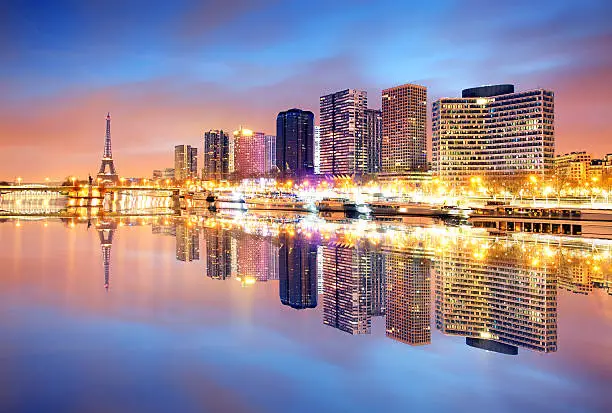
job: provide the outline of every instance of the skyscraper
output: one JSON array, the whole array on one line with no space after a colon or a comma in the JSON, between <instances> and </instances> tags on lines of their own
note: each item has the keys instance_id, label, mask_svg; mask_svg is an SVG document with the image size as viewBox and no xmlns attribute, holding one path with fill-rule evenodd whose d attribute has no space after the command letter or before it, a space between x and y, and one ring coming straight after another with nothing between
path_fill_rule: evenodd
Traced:
<instances>
[{"instance_id":1,"label":"skyscraper","mask_svg":"<svg viewBox=\"0 0 612 413\"><path fill-rule=\"evenodd\" d=\"M265 138L265 134L261 132L254 132L248 129L241 128L233 133L234 149L234 171L235 177L239 179L259 177L266 174L265 168L266 166L265 157L266 151Z\"/></svg>"},{"instance_id":2,"label":"skyscraper","mask_svg":"<svg viewBox=\"0 0 612 413\"><path fill-rule=\"evenodd\" d=\"M348 89L320 97L321 162L320 173L333 175L346 174L361 174L367 171L367 153L365 144L366 126L365 110L367 109L367 92L353 89Z\"/></svg>"},{"instance_id":3,"label":"skyscraper","mask_svg":"<svg viewBox=\"0 0 612 413\"><path fill-rule=\"evenodd\" d=\"M366 116L366 127L367 169L367 173L380 173L382 169L382 115L380 110L370 109L365 110Z\"/></svg>"},{"instance_id":4,"label":"skyscraper","mask_svg":"<svg viewBox=\"0 0 612 413\"><path fill-rule=\"evenodd\" d=\"M315 308L317 305L317 246L309 242L309 240L290 237L285 233L281 233L279 239L280 243L279 254L279 295L282 304L296 309Z\"/></svg>"},{"instance_id":5,"label":"skyscraper","mask_svg":"<svg viewBox=\"0 0 612 413\"><path fill-rule=\"evenodd\" d=\"M217 181L229 179L230 169L229 159L230 157L230 143L229 136L222 130L211 130L204 133L204 150L202 176L202 180L210 180Z\"/></svg>"},{"instance_id":6,"label":"skyscraper","mask_svg":"<svg viewBox=\"0 0 612 413\"><path fill-rule=\"evenodd\" d=\"M411 84L406 84L399 86L382 90L382 168L384 172L395 174L401 174L414 171L423 171L427 169L427 150L426 146L427 136L426 126L427 120L427 89L423 86Z\"/></svg>"},{"instance_id":7,"label":"skyscraper","mask_svg":"<svg viewBox=\"0 0 612 413\"><path fill-rule=\"evenodd\" d=\"M282 177L291 176L296 176L300 177L312 174L314 170L314 114L309 111L303 111L299 109L290 109L290 110L279 113L277 117L276 163L279 172Z\"/></svg>"},{"instance_id":8,"label":"skyscraper","mask_svg":"<svg viewBox=\"0 0 612 413\"><path fill-rule=\"evenodd\" d=\"M316 174L320 174L320 126L315 124L314 129L314 152L313 156L314 172Z\"/></svg>"},{"instance_id":9,"label":"skyscraper","mask_svg":"<svg viewBox=\"0 0 612 413\"><path fill-rule=\"evenodd\" d=\"M276 165L277 145L277 137L273 135L265 135L264 140L264 146L265 150L264 155L264 175L269 176L276 173L277 169Z\"/></svg>"},{"instance_id":10,"label":"skyscraper","mask_svg":"<svg viewBox=\"0 0 612 413\"><path fill-rule=\"evenodd\" d=\"M189 145L177 145L175 148L175 179L178 181L184 181L184 180L197 178L198 175L197 170L197 148L194 148Z\"/></svg>"},{"instance_id":11,"label":"skyscraper","mask_svg":"<svg viewBox=\"0 0 612 413\"><path fill-rule=\"evenodd\" d=\"M552 171L555 145L554 136L554 94L550 91L540 89L514 93L514 85L492 85L463 90L462 98L442 98L433 103L432 116L432 159L433 175L449 183L466 184L472 176L480 176L486 179L507 182L513 178L523 179L527 174L543 175Z\"/></svg>"},{"instance_id":12,"label":"skyscraper","mask_svg":"<svg viewBox=\"0 0 612 413\"><path fill-rule=\"evenodd\" d=\"M197 179L199 174L198 173L198 152L197 148L193 147L190 150L189 156L190 164L190 174L192 179Z\"/></svg>"}]
</instances>

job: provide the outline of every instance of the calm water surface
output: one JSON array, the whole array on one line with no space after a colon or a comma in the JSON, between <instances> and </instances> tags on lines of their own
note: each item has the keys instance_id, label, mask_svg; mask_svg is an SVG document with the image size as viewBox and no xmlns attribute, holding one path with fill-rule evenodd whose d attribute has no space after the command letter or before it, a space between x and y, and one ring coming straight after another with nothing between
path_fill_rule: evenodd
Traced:
<instances>
[{"instance_id":1,"label":"calm water surface","mask_svg":"<svg viewBox=\"0 0 612 413\"><path fill-rule=\"evenodd\" d=\"M79 221L5 221L0 224L0 412L199 412L208 411L263 412L497 411L612 412L612 249L611 245L542 238L511 237L491 238L470 229L435 227L392 227L363 222L342 225L307 222L283 224L273 220L176 218L135 219Z\"/></svg>"}]
</instances>

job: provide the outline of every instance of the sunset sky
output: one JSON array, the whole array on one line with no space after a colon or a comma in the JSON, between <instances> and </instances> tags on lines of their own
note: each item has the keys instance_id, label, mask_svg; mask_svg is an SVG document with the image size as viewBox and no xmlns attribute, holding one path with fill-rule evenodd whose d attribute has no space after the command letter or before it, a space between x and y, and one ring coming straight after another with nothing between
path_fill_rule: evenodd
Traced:
<instances>
[{"instance_id":1,"label":"sunset sky","mask_svg":"<svg viewBox=\"0 0 612 413\"><path fill-rule=\"evenodd\" d=\"M514 83L519 90L541 87L555 91L557 153L586 149L598 157L612 150L612 1L491 1L326 0L306 1L280 0L169 1L163 2L114 0L32 1L1 1L0 7L0 180L20 176L29 182L97 172L102 155L106 112L112 112L113 155L120 176L150 176L152 170L173 166L173 145L185 143L202 147L201 132L210 129L236 130L239 125L274 134L276 114L293 106L314 111L317 123L319 95L347 88L367 89L370 108L380 108L380 89L409 82L427 85L430 102L443 96L459 96L462 88L495 83Z\"/></svg>"}]
</instances>

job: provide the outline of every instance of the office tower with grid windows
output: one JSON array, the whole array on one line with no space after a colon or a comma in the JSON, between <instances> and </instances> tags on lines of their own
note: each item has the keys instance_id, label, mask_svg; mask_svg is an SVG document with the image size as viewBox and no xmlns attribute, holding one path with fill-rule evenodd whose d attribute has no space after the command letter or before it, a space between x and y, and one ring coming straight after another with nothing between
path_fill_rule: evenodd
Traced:
<instances>
[{"instance_id":1,"label":"office tower with grid windows","mask_svg":"<svg viewBox=\"0 0 612 413\"><path fill-rule=\"evenodd\" d=\"M262 177L267 174L266 169L266 138L264 132L255 132L246 128L241 128L233 133L233 147L234 157L233 161L234 175L237 179Z\"/></svg>"},{"instance_id":2,"label":"office tower with grid windows","mask_svg":"<svg viewBox=\"0 0 612 413\"><path fill-rule=\"evenodd\" d=\"M276 166L280 176L285 177L295 176L296 177L302 177L310 175L314 172L314 114L309 111L305 111L298 109L291 109L280 113L277 117L276 160Z\"/></svg>"},{"instance_id":3,"label":"office tower with grid windows","mask_svg":"<svg viewBox=\"0 0 612 413\"><path fill-rule=\"evenodd\" d=\"M403 174L418 171L427 171L427 90L424 86L412 84L405 84L400 86L389 88L382 91L382 168L385 173L396 174Z\"/></svg>"},{"instance_id":4,"label":"office tower with grid windows","mask_svg":"<svg viewBox=\"0 0 612 413\"><path fill-rule=\"evenodd\" d=\"M365 111L366 115L366 127L367 169L367 173L374 174L380 173L382 170L382 114L381 110L372 109L368 109Z\"/></svg>"},{"instance_id":5,"label":"office tower with grid windows","mask_svg":"<svg viewBox=\"0 0 612 413\"><path fill-rule=\"evenodd\" d=\"M552 173L553 169L555 145L554 128L554 93L548 90L540 89L516 92L512 84L477 87L463 90L461 98L442 98L434 102L432 108L432 174L447 183L461 185L468 183L472 177L478 176L490 182L498 182L505 185L515 180L521 180L529 175L544 176Z\"/></svg>"},{"instance_id":6,"label":"office tower with grid windows","mask_svg":"<svg viewBox=\"0 0 612 413\"><path fill-rule=\"evenodd\" d=\"M330 175L361 175L367 171L366 122L367 92L353 89L348 89L323 96L320 99L320 173Z\"/></svg>"},{"instance_id":7,"label":"office tower with grid windows","mask_svg":"<svg viewBox=\"0 0 612 413\"><path fill-rule=\"evenodd\" d=\"M314 147L313 151L314 151L313 157L314 171L315 174L320 174L320 159L321 155L320 148L320 126L315 124L314 129L314 142L313 147Z\"/></svg>"},{"instance_id":8,"label":"office tower with grid windows","mask_svg":"<svg viewBox=\"0 0 612 413\"><path fill-rule=\"evenodd\" d=\"M217 181L229 179L229 135L222 130L211 130L204 133L204 147L202 177L203 180Z\"/></svg>"},{"instance_id":9,"label":"office tower with grid windows","mask_svg":"<svg viewBox=\"0 0 612 413\"><path fill-rule=\"evenodd\" d=\"M175 167L174 169L175 173L174 178L180 182L190 179L195 179L198 177L197 166L197 148L192 147L189 145L177 145L175 148Z\"/></svg>"}]
</instances>

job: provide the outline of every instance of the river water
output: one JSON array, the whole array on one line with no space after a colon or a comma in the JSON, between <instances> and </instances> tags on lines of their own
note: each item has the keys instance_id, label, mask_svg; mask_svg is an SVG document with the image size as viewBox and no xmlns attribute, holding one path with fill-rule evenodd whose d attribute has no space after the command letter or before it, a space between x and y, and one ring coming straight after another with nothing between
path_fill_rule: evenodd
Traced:
<instances>
[{"instance_id":1,"label":"river water","mask_svg":"<svg viewBox=\"0 0 612 413\"><path fill-rule=\"evenodd\" d=\"M435 226L399 226L369 222L327 223L312 219L275 219L259 217L162 217L71 219L2 220L0 228L0 412L221 412L376 412L387 411L612 412L612 247L610 243L519 234L494 238L472 228Z\"/></svg>"}]
</instances>

